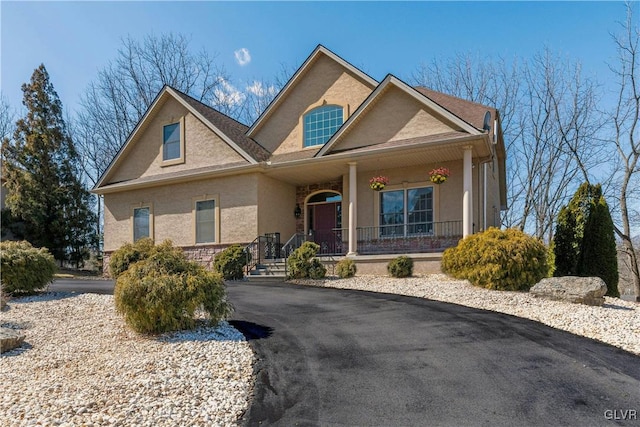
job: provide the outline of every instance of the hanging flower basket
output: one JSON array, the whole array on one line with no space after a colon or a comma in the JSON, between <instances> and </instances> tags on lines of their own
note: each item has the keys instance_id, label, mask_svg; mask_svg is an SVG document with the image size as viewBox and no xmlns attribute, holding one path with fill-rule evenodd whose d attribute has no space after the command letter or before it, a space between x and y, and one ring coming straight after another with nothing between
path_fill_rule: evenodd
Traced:
<instances>
[{"instance_id":1,"label":"hanging flower basket","mask_svg":"<svg viewBox=\"0 0 640 427\"><path fill-rule=\"evenodd\" d=\"M450 175L450 170L447 168L443 167L439 167L439 168L434 169L429 172L431 182L435 183L436 184L441 184L445 182Z\"/></svg>"},{"instance_id":2,"label":"hanging flower basket","mask_svg":"<svg viewBox=\"0 0 640 427\"><path fill-rule=\"evenodd\" d=\"M389 182L389 178L385 176L377 176L372 178L369 182L370 184L370 188L375 191L380 191L384 189Z\"/></svg>"}]
</instances>

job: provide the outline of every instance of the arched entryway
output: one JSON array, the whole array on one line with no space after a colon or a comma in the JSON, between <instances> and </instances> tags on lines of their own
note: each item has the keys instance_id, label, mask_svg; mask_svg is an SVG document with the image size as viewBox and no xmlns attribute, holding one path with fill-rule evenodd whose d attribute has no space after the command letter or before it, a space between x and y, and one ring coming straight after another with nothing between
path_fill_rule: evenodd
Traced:
<instances>
[{"instance_id":1,"label":"arched entryway","mask_svg":"<svg viewBox=\"0 0 640 427\"><path fill-rule=\"evenodd\" d=\"M342 197L340 193L333 191L322 191L317 193L310 195L305 203L306 207L306 228L307 239L320 245L320 254L341 254L343 250L342 245Z\"/></svg>"}]
</instances>

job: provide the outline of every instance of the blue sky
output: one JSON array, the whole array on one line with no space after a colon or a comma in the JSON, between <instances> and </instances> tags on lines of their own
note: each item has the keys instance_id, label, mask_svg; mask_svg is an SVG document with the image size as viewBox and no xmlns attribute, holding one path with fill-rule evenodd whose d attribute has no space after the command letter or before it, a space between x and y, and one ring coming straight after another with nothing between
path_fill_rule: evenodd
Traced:
<instances>
[{"instance_id":1,"label":"blue sky","mask_svg":"<svg viewBox=\"0 0 640 427\"><path fill-rule=\"evenodd\" d=\"M604 80L608 63L615 63L615 52L609 33L619 30L616 21L625 20L625 5L621 2L206 2L16 2L3 0L0 4L1 44L1 65L0 86L3 95L15 109L21 107L21 87L40 63L44 63L65 108L73 113L81 94L107 63L115 58L123 37L141 38L150 33L159 34L170 31L190 35L192 48L215 52L236 85L248 84L254 79L271 79L280 72L282 65L289 69L296 69L318 44L322 44L380 81L389 72L407 81L421 63L460 52L482 55L527 57L545 47L582 63L586 74ZM241 66L233 53L244 48L251 60Z\"/></svg>"}]
</instances>

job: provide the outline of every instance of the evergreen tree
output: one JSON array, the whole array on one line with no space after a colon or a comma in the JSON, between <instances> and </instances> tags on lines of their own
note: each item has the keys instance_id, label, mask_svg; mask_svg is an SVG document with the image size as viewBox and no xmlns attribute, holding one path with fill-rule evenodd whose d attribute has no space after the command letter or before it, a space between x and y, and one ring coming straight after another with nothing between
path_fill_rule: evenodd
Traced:
<instances>
[{"instance_id":1,"label":"evergreen tree","mask_svg":"<svg viewBox=\"0 0 640 427\"><path fill-rule=\"evenodd\" d=\"M54 89L44 65L40 65L34 72L29 83L22 86L23 103L27 110L26 117L17 120L13 140L5 139L2 144L8 193L6 203L13 216L22 223L24 238L35 246L48 248L57 260L67 260L72 255L78 263L78 253L83 252L94 239L91 226L94 217L89 206L91 196L79 180L78 166L79 158L63 120L62 105Z\"/></svg>"},{"instance_id":2,"label":"evergreen tree","mask_svg":"<svg viewBox=\"0 0 640 427\"><path fill-rule=\"evenodd\" d=\"M558 276L574 275L581 276L594 276L602 278L607 285L607 296L619 296L617 285L618 281L617 254L613 223L608 206L602 194L601 186L585 183L580 186L567 206L563 206L558 217L554 239L555 270L553 275Z\"/></svg>"},{"instance_id":3,"label":"evergreen tree","mask_svg":"<svg viewBox=\"0 0 640 427\"><path fill-rule=\"evenodd\" d=\"M601 197L602 193L600 185L592 185L584 182L577 190L567 206L562 207L558 216L554 238L555 271L553 275L557 276L578 275L578 265L580 257L580 251L584 233L585 226L589 215L592 204Z\"/></svg>"},{"instance_id":4,"label":"evergreen tree","mask_svg":"<svg viewBox=\"0 0 640 427\"><path fill-rule=\"evenodd\" d=\"M614 233L614 227L609 208L603 196L600 196L599 200L591 205L591 210L585 226L583 239L581 243L580 256L578 263L578 275L583 276L593 276L600 277L607 285L607 296L619 297L618 284L618 277L617 254L616 243Z\"/></svg>"},{"instance_id":5,"label":"evergreen tree","mask_svg":"<svg viewBox=\"0 0 640 427\"><path fill-rule=\"evenodd\" d=\"M552 247L553 246L555 264L554 277L577 275L577 270L579 247L579 243L576 231L576 218L574 212L567 206L563 206L559 213Z\"/></svg>"}]
</instances>

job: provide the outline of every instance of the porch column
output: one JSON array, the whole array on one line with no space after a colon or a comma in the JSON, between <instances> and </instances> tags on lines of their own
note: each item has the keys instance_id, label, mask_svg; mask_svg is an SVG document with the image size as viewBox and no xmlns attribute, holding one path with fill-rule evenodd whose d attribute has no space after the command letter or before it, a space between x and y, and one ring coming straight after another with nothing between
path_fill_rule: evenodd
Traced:
<instances>
[{"instance_id":1,"label":"porch column","mask_svg":"<svg viewBox=\"0 0 640 427\"><path fill-rule=\"evenodd\" d=\"M463 238L473 233L473 208L472 185L472 146L465 146L463 149L463 203Z\"/></svg>"},{"instance_id":2,"label":"porch column","mask_svg":"<svg viewBox=\"0 0 640 427\"><path fill-rule=\"evenodd\" d=\"M357 255L357 223L356 219L357 211L357 173L356 162L349 162L349 200L348 211L349 215L348 234L348 256L353 256Z\"/></svg>"}]
</instances>

